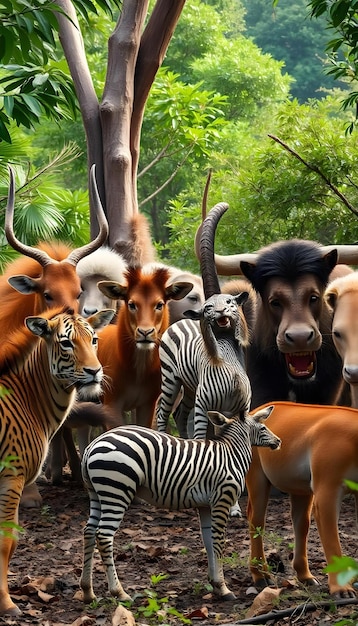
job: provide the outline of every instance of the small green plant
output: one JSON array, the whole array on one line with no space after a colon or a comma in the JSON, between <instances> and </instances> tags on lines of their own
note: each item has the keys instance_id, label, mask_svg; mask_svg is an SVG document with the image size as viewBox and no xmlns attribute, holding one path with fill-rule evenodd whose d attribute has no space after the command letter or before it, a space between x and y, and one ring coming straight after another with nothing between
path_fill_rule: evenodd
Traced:
<instances>
[{"instance_id":1,"label":"small green plant","mask_svg":"<svg viewBox=\"0 0 358 626\"><path fill-rule=\"evenodd\" d=\"M42 506L40 512L42 517L46 520L50 522L52 522L55 520L55 516L51 511L51 507L48 505L46 504Z\"/></svg>"},{"instance_id":2,"label":"small green plant","mask_svg":"<svg viewBox=\"0 0 358 626\"><path fill-rule=\"evenodd\" d=\"M193 587L193 591L194 595L201 595L204 593L210 593L214 590L213 589L212 585L208 582L209 583L204 583L201 581L194 581Z\"/></svg>"},{"instance_id":3,"label":"small green plant","mask_svg":"<svg viewBox=\"0 0 358 626\"><path fill-rule=\"evenodd\" d=\"M161 573L157 575L151 575L150 579L151 583L151 588L144 589L145 604L139 607L137 612L136 617L144 617L150 619L155 619L157 624L158 623L164 624L165 620L168 616L176 617L184 624L191 624L191 621L173 607L169 606L169 599L166 597L160 597L155 588L157 584L168 578L167 574Z\"/></svg>"}]
</instances>

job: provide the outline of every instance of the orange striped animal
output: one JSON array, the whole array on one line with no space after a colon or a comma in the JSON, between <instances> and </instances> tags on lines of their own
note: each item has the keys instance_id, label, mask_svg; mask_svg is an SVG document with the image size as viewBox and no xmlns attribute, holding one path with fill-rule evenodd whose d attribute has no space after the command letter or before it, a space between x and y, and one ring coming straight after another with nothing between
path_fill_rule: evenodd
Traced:
<instances>
[{"instance_id":1,"label":"orange striped animal","mask_svg":"<svg viewBox=\"0 0 358 626\"><path fill-rule=\"evenodd\" d=\"M69 307L78 312L81 289L80 279L76 271L76 265L80 260L100 247L106 239L108 234L108 226L98 194L95 178L94 165L91 170L90 183L90 192L97 214L99 226L98 236L90 243L79 248L72 250L65 244L56 242L42 242L36 248L23 244L16 238L13 228L13 221L15 197L15 189L14 172L10 167L10 181L8 199L5 218L5 232L8 242L14 249L23 255L8 265L4 273L0 278L0 330L2 343L6 342L10 332L22 327L27 316L40 314L45 311L54 307ZM22 501L23 506L39 506L41 502L41 497L35 484L25 490ZM61 437L60 433L56 436Z\"/></svg>"},{"instance_id":2,"label":"orange striped animal","mask_svg":"<svg viewBox=\"0 0 358 626\"><path fill-rule=\"evenodd\" d=\"M96 400L100 394L103 371L96 353L98 340L95 330L108 323L112 318L115 311L105 310L86 320L70 311L54 314L52 310L41 316L26 317L26 327L13 333L5 346L0 345L0 387L7 392L0 397L0 459L15 457L10 467L5 467L0 474L0 532L4 524L18 523L18 511L20 499L24 486L36 480L47 454L49 442L64 421L77 395L83 400ZM20 611L10 598L7 580L9 562L17 543L16 529L11 532L0 533L0 614L18 615Z\"/></svg>"},{"instance_id":3,"label":"orange striped animal","mask_svg":"<svg viewBox=\"0 0 358 626\"><path fill-rule=\"evenodd\" d=\"M129 268L125 274L125 282L101 281L97 285L110 300L121 300L122 304L119 310L116 323L109 326L100 333L99 348L98 354L106 375L110 378L110 383L104 391L104 404L110 406L124 423L125 421L125 412L136 410L136 424L148 427L152 426L156 402L160 392L161 380L161 372L158 350L160 338L169 324L168 301L181 299L193 288L192 282L170 282L168 269L161 267L154 267L150 265L142 268Z\"/></svg>"},{"instance_id":4,"label":"orange striped animal","mask_svg":"<svg viewBox=\"0 0 358 626\"><path fill-rule=\"evenodd\" d=\"M341 501L347 490L343 480L358 481L358 413L356 409L339 406L301 404L286 402L275 402L273 410L265 424L282 440L281 449L273 454L267 449L253 449L253 459L247 476L248 506L247 511L251 541L251 556L250 567L255 586L265 587L270 579L265 559L262 533L257 532L258 528L264 529L266 513L271 485L284 492L289 494L295 542L293 566L301 583L318 584L309 568L307 553L307 542L312 506L326 560L330 562L333 556L342 556L338 530L338 520ZM329 593L343 597L356 595L352 586L339 584L336 573L328 573ZM358 503L357 492L354 492Z\"/></svg>"}]
</instances>

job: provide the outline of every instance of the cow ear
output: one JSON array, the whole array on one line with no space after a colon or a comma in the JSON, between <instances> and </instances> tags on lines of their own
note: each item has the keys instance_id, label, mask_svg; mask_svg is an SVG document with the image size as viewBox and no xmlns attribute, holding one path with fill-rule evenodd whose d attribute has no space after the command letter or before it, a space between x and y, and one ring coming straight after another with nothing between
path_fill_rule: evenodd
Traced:
<instances>
[{"instance_id":1,"label":"cow ear","mask_svg":"<svg viewBox=\"0 0 358 626\"><path fill-rule=\"evenodd\" d=\"M104 327L108 325L112 320L116 312L115 310L111 309L104 309L87 318L88 323L92 326L93 329L99 329Z\"/></svg>"},{"instance_id":2,"label":"cow ear","mask_svg":"<svg viewBox=\"0 0 358 626\"><path fill-rule=\"evenodd\" d=\"M328 289L325 293L325 299L329 306L333 309L335 309L336 304L338 296L336 289L332 288L333 289Z\"/></svg>"},{"instance_id":3,"label":"cow ear","mask_svg":"<svg viewBox=\"0 0 358 626\"><path fill-rule=\"evenodd\" d=\"M240 267L243 274L253 285L254 283L254 278L256 271L256 264L246 261L241 261L240 263Z\"/></svg>"},{"instance_id":4,"label":"cow ear","mask_svg":"<svg viewBox=\"0 0 358 626\"><path fill-rule=\"evenodd\" d=\"M124 300L127 294L127 286L119 283L115 281L99 281L97 284L98 289L111 300Z\"/></svg>"},{"instance_id":5,"label":"cow ear","mask_svg":"<svg viewBox=\"0 0 358 626\"><path fill-rule=\"evenodd\" d=\"M28 295L33 293L37 293L39 290L38 284L36 280L28 276L24 275L13 276L8 278L8 283L16 290L24 295Z\"/></svg>"},{"instance_id":6,"label":"cow ear","mask_svg":"<svg viewBox=\"0 0 358 626\"><path fill-rule=\"evenodd\" d=\"M337 249L332 250L322 257L328 269L328 273L330 273L336 265L338 260L338 253Z\"/></svg>"},{"instance_id":7,"label":"cow ear","mask_svg":"<svg viewBox=\"0 0 358 626\"><path fill-rule=\"evenodd\" d=\"M233 295L234 299L239 306L242 306L248 300L249 294L248 292L244 291L235 296L234 297Z\"/></svg>"},{"instance_id":8,"label":"cow ear","mask_svg":"<svg viewBox=\"0 0 358 626\"><path fill-rule=\"evenodd\" d=\"M167 299L180 300L186 296L194 287L193 283L187 282L182 282L174 282L168 285L165 290Z\"/></svg>"},{"instance_id":9,"label":"cow ear","mask_svg":"<svg viewBox=\"0 0 358 626\"><path fill-rule=\"evenodd\" d=\"M187 310L183 312L183 315L187 318L194 320L200 320L201 318L202 312L202 308L198 310Z\"/></svg>"}]
</instances>

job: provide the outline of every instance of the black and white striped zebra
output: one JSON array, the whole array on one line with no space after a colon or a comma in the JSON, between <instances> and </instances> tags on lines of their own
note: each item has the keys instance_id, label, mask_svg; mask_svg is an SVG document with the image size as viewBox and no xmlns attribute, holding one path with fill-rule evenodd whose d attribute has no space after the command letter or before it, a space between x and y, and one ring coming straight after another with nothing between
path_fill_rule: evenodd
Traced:
<instances>
[{"instance_id":1,"label":"black and white striped zebra","mask_svg":"<svg viewBox=\"0 0 358 626\"><path fill-rule=\"evenodd\" d=\"M248 345L248 330L241 306L249 295L245 292L235 296L227 294L216 294L207 299L202 307L197 311L187 311L186 315L192 319L181 320L171 325L163 334L159 350L162 378L161 393L157 406L156 416L158 431L165 432L169 417L179 393L183 390L183 397L174 414L180 436L187 437L187 422L190 411L194 408L194 421L193 438L206 438L208 423L207 414L208 410L217 410L227 414L244 416L249 412L251 397L251 387L245 368L244 348Z\"/></svg>"},{"instance_id":2,"label":"black and white striped zebra","mask_svg":"<svg viewBox=\"0 0 358 626\"><path fill-rule=\"evenodd\" d=\"M136 495L154 505L176 510L197 507L199 511L202 535L208 559L209 579L213 585L214 593L223 599L234 599L234 595L225 584L222 562L226 525L231 505L241 496L252 455L252 444L278 449L281 441L260 421L271 413L272 407L267 407L250 417L229 419L217 412L210 412L209 417L221 431L216 439L206 441L177 438L168 434L137 426L128 426L116 428L101 435L86 448L82 462L83 477L90 497L90 513L84 532L84 546L83 569L80 583L84 601L89 602L95 599L92 580L92 570L94 549L96 544L106 571L109 593L125 601L130 598L121 585L115 567L113 555L114 536L126 511Z\"/></svg>"}]
</instances>

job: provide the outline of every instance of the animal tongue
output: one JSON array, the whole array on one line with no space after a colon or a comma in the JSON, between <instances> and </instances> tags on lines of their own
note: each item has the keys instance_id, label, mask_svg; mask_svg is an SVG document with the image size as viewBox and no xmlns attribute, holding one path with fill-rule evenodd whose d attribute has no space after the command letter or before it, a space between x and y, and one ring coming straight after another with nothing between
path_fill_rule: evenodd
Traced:
<instances>
[{"instance_id":1,"label":"animal tongue","mask_svg":"<svg viewBox=\"0 0 358 626\"><path fill-rule=\"evenodd\" d=\"M227 326L229 322L229 318L227 316L223 316L219 318L216 321L218 325L218 326L222 327L226 327Z\"/></svg>"},{"instance_id":2,"label":"animal tongue","mask_svg":"<svg viewBox=\"0 0 358 626\"><path fill-rule=\"evenodd\" d=\"M306 352L302 353L293 353L285 355L287 365L290 375L295 378L307 378L311 377L314 373L315 369L315 354L311 352Z\"/></svg>"}]
</instances>

